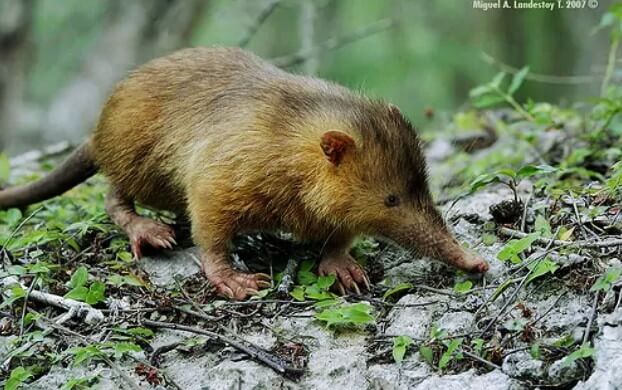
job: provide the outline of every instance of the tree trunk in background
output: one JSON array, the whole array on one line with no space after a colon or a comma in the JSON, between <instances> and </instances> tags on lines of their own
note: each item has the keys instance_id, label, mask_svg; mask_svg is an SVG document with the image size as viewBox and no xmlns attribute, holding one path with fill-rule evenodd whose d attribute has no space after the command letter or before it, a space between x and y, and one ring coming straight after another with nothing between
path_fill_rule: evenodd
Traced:
<instances>
[{"instance_id":1,"label":"tree trunk in background","mask_svg":"<svg viewBox=\"0 0 622 390\"><path fill-rule=\"evenodd\" d=\"M28 40L32 24L33 8L33 0L16 1L12 0L0 0L0 152L6 147L10 134L14 132L18 125L23 93L24 77Z\"/></svg>"},{"instance_id":2,"label":"tree trunk in background","mask_svg":"<svg viewBox=\"0 0 622 390\"><path fill-rule=\"evenodd\" d=\"M106 24L102 34L85 60L80 74L58 93L51 105L42 126L46 141L64 139L79 141L76 137L82 138L95 123L103 104L114 85L132 68L150 59L186 45L197 22L202 16L205 8L209 2L204 0L146 0L136 1L114 0L109 2L109 7Z\"/></svg>"}]
</instances>

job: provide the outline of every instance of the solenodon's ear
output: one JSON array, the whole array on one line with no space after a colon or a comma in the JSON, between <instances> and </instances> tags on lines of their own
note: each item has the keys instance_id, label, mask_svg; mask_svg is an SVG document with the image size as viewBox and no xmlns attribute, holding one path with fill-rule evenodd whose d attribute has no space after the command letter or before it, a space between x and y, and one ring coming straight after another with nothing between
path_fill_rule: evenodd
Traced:
<instances>
[{"instance_id":1,"label":"solenodon's ear","mask_svg":"<svg viewBox=\"0 0 622 390\"><path fill-rule=\"evenodd\" d=\"M354 140L348 135L339 131L328 131L322 136L320 145L327 159L336 166L340 164L344 156L349 150L354 148L355 144Z\"/></svg>"}]
</instances>

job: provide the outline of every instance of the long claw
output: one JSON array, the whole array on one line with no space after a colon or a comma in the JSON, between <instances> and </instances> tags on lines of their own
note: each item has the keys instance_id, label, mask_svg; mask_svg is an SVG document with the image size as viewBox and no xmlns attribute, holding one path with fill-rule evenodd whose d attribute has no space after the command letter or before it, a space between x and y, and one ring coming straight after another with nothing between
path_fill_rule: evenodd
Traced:
<instances>
[{"instance_id":1,"label":"long claw","mask_svg":"<svg viewBox=\"0 0 622 390\"><path fill-rule=\"evenodd\" d=\"M357 295L361 295L361 292L356 282L352 280L350 288L354 290Z\"/></svg>"},{"instance_id":2,"label":"long claw","mask_svg":"<svg viewBox=\"0 0 622 390\"><path fill-rule=\"evenodd\" d=\"M256 295L260 292L258 290L250 288L246 288L246 293L250 295Z\"/></svg>"},{"instance_id":3,"label":"long claw","mask_svg":"<svg viewBox=\"0 0 622 390\"><path fill-rule=\"evenodd\" d=\"M343 286L340 282L336 282L336 287L338 291L340 296L345 296L346 294L345 290Z\"/></svg>"},{"instance_id":4,"label":"long claw","mask_svg":"<svg viewBox=\"0 0 622 390\"><path fill-rule=\"evenodd\" d=\"M222 285L217 288L220 290L220 293L225 295L229 298L232 299L236 296L235 295L232 289L225 285Z\"/></svg>"},{"instance_id":5,"label":"long claw","mask_svg":"<svg viewBox=\"0 0 622 390\"><path fill-rule=\"evenodd\" d=\"M371 284L367 275L364 275L363 278L365 286L367 290L367 291L371 291Z\"/></svg>"},{"instance_id":6,"label":"long claw","mask_svg":"<svg viewBox=\"0 0 622 390\"><path fill-rule=\"evenodd\" d=\"M267 281L271 281L272 279L270 275L263 273L258 273L256 274L255 275L256 279L265 279Z\"/></svg>"},{"instance_id":7,"label":"long claw","mask_svg":"<svg viewBox=\"0 0 622 390\"><path fill-rule=\"evenodd\" d=\"M266 281L261 280L257 280L259 281L256 281L257 286L261 288L268 288L272 287L272 284Z\"/></svg>"}]
</instances>

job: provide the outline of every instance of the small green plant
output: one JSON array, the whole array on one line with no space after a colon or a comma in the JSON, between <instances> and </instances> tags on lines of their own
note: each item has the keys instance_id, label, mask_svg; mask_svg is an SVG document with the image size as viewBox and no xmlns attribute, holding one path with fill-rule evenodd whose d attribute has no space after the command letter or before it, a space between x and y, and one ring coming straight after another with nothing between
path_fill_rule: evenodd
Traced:
<instances>
[{"instance_id":1,"label":"small green plant","mask_svg":"<svg viewBox=\"0 0 622 390\"><path fill-rule=\"evenodd\" d=\"M306 276L302 279L303 285L297 286L290 292L291 296L298 301L303 301L307 299L320 301L325 300L334 299L335 295L329 292L330 287L334 284L336 279L334 275L329 275L317 277L312 273L310 273L313 277ZM299 281L301 280L299 276Z\"/></svg>"},{"instance_id":2,"label":"small green plant","mask_svg":"<svg viewBox=\"0 0 622 390\"><path fill-rule=\"evenodd\" d=\"M472 281L468 280L464 280L464 281L456 283L454 287L454 291L459 294L464 294L468 292L472 289L473 285Z\"/></svg>"},{"instance_id":3,"label":"small green plant","mask_svg":"<svg viewBox=\"0 0 622 390\"><path fill-rule=\"evenodd\" d=\"M59 389L64 390L82 390L91 389L98 382L99 378L98 376L86 376L88 377L70 379Z\"/></svg>"},{"instance_id":4,"label":"small green plant","mask_svg":"<svg viewBox=\"0 0 622 390\"><path fill-rule=\"evenodd\" d=\"M565 358L562 364L564 366L569 366L576 361L580 359L592 358L594 353L594 349L588 344L583 344L581 347L573 352Z\"/></svg>"},{"instance_id":5,"label":"small green plant","mask_svg":"<svg viewBox=\"0 0 622 390\"><path fill-rule=\"evenodd\" d=\"M415 286L413 284L404 282L405 283L400 283L386 291L383 295L383 298L386 299L391 296L401 292L403 292L411 289Z\"/></svg>"},{"instance_id":6,"label":"small green plant","mask_svg":"<svg viewBox=\"0 0 622 390\"><path fill-rule=\"evenodd\" d=\"M495 172L481 175L471 182L469 193L473 193L486 186L493 183L500 183L509 187L513 191L514 199L517 203L518 201L517 187L521 180L539 174L548 174L556 171L557 169L551 166L542 164L544 165L528 165L524 166L517 171L508 168L499 170Z\"/></svg>"},{"instance_id":7,"label":"small green plant","mask_svg":"<svg viewBox=\"0 0 622 390\"><path fill-rule=\"evenodd\" d=\"M551 260L547 257L539 261L529 264L527 268L532 272L527 279L526 283L530 283L534 280L544 276L548 274L552 274L556 272L559 267L559 265Z\"/></svg>"},{"instance_id":8,"label":"small green plant","mask_svg":"<svg viewBox=\"0 0 622 390\"><path fill-rule=\"evenodd\" d=\"M395 362L399 363L403 360L405 355L408 348L413 342L412 338L408 336L398 336L393 339L393 344L392 355Z\"/></svg>"},{"instance_id":9,"label":"small green plant","mask_svg":"<svg viewBox=\"0 0 622 390\"><path fill-rule=\"evenodd\" d=\"M363 303L356 303L352 304L333 305L316 314L315 318L324 323L327 328L343 328L364 326L365 325L375 323L375 318L373 314L373 309L370 305Z\"/></svg>"},{"instance_id":10,"label":"small green plant","mask_svg":"<svg viewBox=\"0 0 622 390\"><path fill-rule=\"evenodd\" d=\"M15 390L20 388L24 385L27 380L33 376L31 372L21 366L19 366L12 370L4 386L4 390Z\"/></svg>"},{"instance_id":11,"label":"small green plant","mask_svg":"<svg viewBox=\"0 0 622 390\"><path fill-rule=\"evenodd\" d=\"M99 344L92 344L82 347L76 347L69 350L69 352L74 356L73 365L79 365L83 363L87 363L93 360L102 360L105 358L110 358L119 359L129 353L142 351L141 347L134 343L128 342L104 342Z\"/></svg>"},{"instance_id":12,"label":"small green plant","mask_svg":"<svg viewBox=\"0 0 622 390\"><path fill-rule=\"evenodd\" d=\"M512 239L507 242L497 255L497 258L502 261L506 261L508 260L516 265L522 261L520 257L521 254L531 247L532 244L538 239L539 235L535 233L532 233L520 239Z\"/></svg>"},{"instance_id":13,"label":"small green plant","mask_svg":"<svg viewBox=\"0 0 622 390\"><path fill-rule=\"evenodd\" d=\"M459 348L462 346L463 340L462 338L455 338L455 339L443 341L443 345L447 348L446 349L441 356L438 364L438 368L442 370L447 367L448 364L453 361L458 361L463 359L463 355Z\"/></svg>"},{"instance_id":14,"label":"small green plant","mask_svg":"<svg viewBox=\"0 0 622 390\"><path fill-rule=\"evenodd\" d=\"M489 83L479 86L471 90L469 94L472 104L478 108L488 108L505 102L511 106L525 119L532 122L536 119L518 103L513 96L522 84L529 71L529 67L524 67L513 75L512 79L506 90L503 86L503 83L507 74L503 72L498 73Z\"/></svg>"},{"instance_id":15,"label":"small green plant","mask_svg":"<svg viewBox=\"0 0 622 390\"><path fill-rule=\"evenodd\" d=\"M622 273L622 268L614 267L608 269L605 273L598 278L594 284L590 289L590 291L601 291L606 292L610 290L617 281L621 279Z\"/></svg>"},{"instance_id":16,"label":"small green plant","mask_svg":"<svg viewBox=\"0 0 622 390\"><path fill-rule=\"evenodd\" d=\"M105 287L104 283L97 281L93 282L88 288L86 285L89 275L86 267L82 266L74 271L68 285L71 290L64 297L85 302L89 304L96 304L105 301Z\"/></svg>"}]
</instances>

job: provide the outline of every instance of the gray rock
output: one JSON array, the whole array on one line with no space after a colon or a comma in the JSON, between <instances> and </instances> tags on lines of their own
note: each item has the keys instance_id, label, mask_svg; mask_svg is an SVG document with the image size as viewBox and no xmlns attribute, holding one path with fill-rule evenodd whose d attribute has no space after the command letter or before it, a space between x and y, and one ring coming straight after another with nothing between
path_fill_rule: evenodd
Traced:
<instances>
[{"instance_id":1,"label":"gray rock","mask_svg":"<svg viewBox=\"0 0 622 390\"><path fill-rule=\"evenodd\" d=\"M544 376L544 363L539 360L533 359L529 353L525 351L521 351L508 355L504 360L502 366L503 372L512 377L533 378L538 378Z\"/></svg>"},{"instance_id":2,"label":"gray rock","mask_svg":"<svg viewBox=\"0 0 622 390\"><path fill-rule=\"evenodd\" d=\"M511 390L519 388L518 384L507 375L497 370L491 372L477 377L474 369L460 374L440 376L433 375L412 389L421 390L436 390L440 389L447 390L479 390L483 389L496 390Z\"/></svg>"},{"instance_id":3,"label":"gray rock","mask_svg":"<svg viewBox=\"0 0 622 390\"><path fill-rule=\"evenodd\" d=\"M569 382L577 378L581 375L581 372L578 372L578 365L575 361L568 364L565 363L565 358L561 358L563 359L558 360L551 364L548 370L548 377L555 383L561 384Z\"/></svg>"},{"instance_id":4,"label":"gray rock","mask_svg":"<svg viewBox=\"0 0 622 390\"><path fill-rule=\"evenodd\" d=\"M186 278L198 273L200 269L195 260L199 258L199 251L197 247L187 249L170 251L162 251L152 257L143 257L139 262L139 266L148 274L152 283L160 287L168 287L175 286L175 277Z\"/></svg>"},{"instance_id":5,"label":"gray rock","mask_svg":"<svg viewBox=\"0 0 622 390\"><path fill-rule=\"evenodd\" d=\"M367 370L365 346L355 346L357 347L342 348L324 349L313 352L309 357L308 372L303 383L304 388L313 389L363 389L368 385L365 376Z\"/></svg>"},{"instance_id":6,"label":"gray rock","mask_svg":"<svg viewBox=\"0 0 622 390\"><path fill-rule=\"evenodd\" d=\"M470 329L474 321L474 316L472 313L461 311L463 312L452 312L446 313L438 320L438 324L439 328L445 329L449 335L454 335L466 332Z\"/></svg>"},{"instance_id":7,"label":"gray rock","mask_svg":"<svg viewBox=\"0 0 622 390\"><path fill-rule=\"evenodd\" d=\"M396 307L392 309L387 318L390 324L386 329L386 333L392 335L406 335L416 339L425 338L429 335L429 329L433 319L434 312L439 310L439 304L423 306ZM402 297L397 303L409 305L427 303L433 300L428 298L412 294Z\"/></svg>"},{"instance_id":8,"label":"gray rock","mask_svg":"<svg viewBox=\"0 0 622 390\"><path fill-rule=\"evenodd\" d=\"M418 353L411 356L401 363L397 363L381 365L372 365L367 371L367 379L370 384L369 390L391 390L395 389L404 390L413 388L428 378L431 374L431 368L425 363L419 361Z\"/></svg>"},{"instance_id":9,"label":"gray rock","mask_svg":"<svg viewBox=\"0 0 622 390\"><path fill-rule=\"evenodd\" d=\"M59 389L65 384L71 380L92 377L97 377L96 384L94 388L99 389L114 389L123 388L125 385L122 379L118 378L117 374L105 365L90 366L86 365L66 368L58 366L53 366L48 373L30 384L28 384L28 388L34 390L40 390ZM137 384L141 383L140 378L135 377L131 370L125 369L126 373L132 377Z\"/></svg>"},{"instance_id":10,"label":"gray rock","mask_svg":"<svg viewBox=\"0 0 622 390\"><path fill-rule=\"evenodd\" d=\"M222 390L229 389L233 390L244 389L294 389L298 388L296 384L282 377L270 369L252 361L238 361L222 360L218 362L206 355L201 358L177 360L174 364L167 366L166 370L179 387L185 390Z\"/></svg>"},{"instance_id":11,"label":"gray rock","mask_svg":"<svg viewBox=\"0 0 622 390\"><path fill-rule=\"evenodd\" d=\"M505 186L499 185L497 186L492 186L486 191L477 192L472 195L459 200L451 208L447 207L443 208L448 219L456 215L463 214L476 214L485 219L490 219L492 217L489 211L489 207L513 196L511 190Z\"/></svg>"},{"instance_id":12,"label":"gray rock","mask_svg":"<svg viewBox=\"0 0 622 390\"><path fill-rule=\"evenodd\" d=\"M594 343L595 353L594 358L595 364L594 371L587 381L578 383L575 389L582 390L613 390L622 388L622 351L622 326L604 326L601 333L596 339Z\"/></svg>"}]
</instances>

